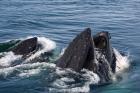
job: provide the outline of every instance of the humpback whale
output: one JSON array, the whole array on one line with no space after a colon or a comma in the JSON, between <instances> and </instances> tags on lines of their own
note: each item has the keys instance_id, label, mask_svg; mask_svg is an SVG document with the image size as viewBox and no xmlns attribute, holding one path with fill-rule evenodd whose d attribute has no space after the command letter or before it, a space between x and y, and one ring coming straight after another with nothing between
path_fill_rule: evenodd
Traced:
<instances>
[{"instance_id":1,"label":"humpback whale","mask_svg":"<svg viewBox=\"0 0 140 93\"><path fill-rule=\"evenodd\" d=\"M10 50L11 51L15 53L13 54L20 55L27 55L35 50L36 50L37 46L37 37L32 37L34 38L30 38L20 42L16 45L8 50Z\"/></svg>"},{"instance_id":2,"label":"humpback whale","mask_svg":"<svg viewBox=\"0 0 140 93\"><path fill-rule=\"evenodd\" d=\"M116 65L116 58L113 52L114 52L111 45L110 40L111 38L109 33L107 32L102 32L95 34L97 35L92 36L91 30L89 27L75 37L73 40L68 46L64 52L64 54L57 60L56 61L56 66L60 67L61 68L68 68L72 69L77 72L79 72L83 69L87 69L94 72L98 74L100 78L100 83L107 83L112 82L112 74L115 73ZM15 55L23 55L23 58L33 53L37 50L39 46L37 42L37 37L33 37L19 42L11 48L10 48L7 50L12 51ZM50 54L46 55L45 56L50 56L48 55ZM39 59L34 59L37 60L41 60ZM43 56L40 57L44 57L42 59L45 57ZM47 58L45 61L48 60Z\"/></svg>"},{"instance_id":3,"label":"humpback whale","mask_svg":"<svg viewBox=\"0 0 140 93\"><path fill-rule=\"evenodd\" d=\"M93 37L91 34L91 29L89 28L87 28L73 39L73 41L69 44L64 53L57 61L56 59L56 66L60 67L61 68L69 68L74 70L75 71L80 72L80 70L84 68L94 72L98 74L100 78L101 78L100 83L108 83L112 81L112 79L111 77L113 72L116 72L114 71L115 67L115 62L113 56L113 51L110 42L110 36L108 32L101 32L96 35Z\"/></svg>"}]
</instances>

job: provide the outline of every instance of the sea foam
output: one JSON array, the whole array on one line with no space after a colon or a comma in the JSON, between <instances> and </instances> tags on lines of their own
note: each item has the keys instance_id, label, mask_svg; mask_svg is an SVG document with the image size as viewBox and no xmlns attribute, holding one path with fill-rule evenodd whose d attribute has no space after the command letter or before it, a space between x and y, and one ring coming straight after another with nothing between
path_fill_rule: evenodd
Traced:
<instances>
[{"instance_id":1,"label":"sea foam","mask_svg":"<svg viewBox=\"0 0 140 93\"><path fill-rule=\"evenodd\" d=\"M5 53L1 53L3 56L4 54L4 56L0 58L0 66L5 67L10 66L12 63L13 62L16 60L20 59L22 56L23 55L16 55L12 52L7 52Z\"/></svg>"},{"instance_id":2,"label":"sea foam","mask_svg":"<svg viewBox=\"0 0 140 93\"><path fill-rule=\"evenodd\" d=\"M113 50L116 57L116 72L118 73L122 73L120 72L126 69L129 68L130 64L129 55L125 56L121 55L121 54L118 50L114 48Z\"/></svg>"}]
</instances>

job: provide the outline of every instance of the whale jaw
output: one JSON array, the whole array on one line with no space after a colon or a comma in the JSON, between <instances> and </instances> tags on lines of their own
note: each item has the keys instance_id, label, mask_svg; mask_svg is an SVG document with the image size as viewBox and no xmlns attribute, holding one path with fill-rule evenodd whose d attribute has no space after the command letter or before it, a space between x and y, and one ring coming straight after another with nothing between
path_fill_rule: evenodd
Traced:
<instances>
[{"instance_id":1,"label":"whale jaw","mask_svg":"<svg viewBox=\"0 0 140 93\"><path fill-rule=\"evenodd\" d=\"M76 71L80 71L83 67L88 68L88 64L87 66L86 63L89 64L91 63L86 60L89 60L89 57L90 59L94 59L94 54L92 56L88 57L89 52L94 53L92 38L91 35L91 30L88 28L86 29L81 33L78 35L77 36L69 45L60 59L57 60L57 64L55 64L59 67L64 68L70 68Z\"/></svg>"}]
</instances>

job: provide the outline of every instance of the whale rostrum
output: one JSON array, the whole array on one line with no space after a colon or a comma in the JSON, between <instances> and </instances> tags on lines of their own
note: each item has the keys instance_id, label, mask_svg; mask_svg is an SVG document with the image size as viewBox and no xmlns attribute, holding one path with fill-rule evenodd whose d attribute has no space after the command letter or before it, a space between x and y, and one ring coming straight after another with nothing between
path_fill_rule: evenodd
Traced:
<instances>
[{"instance_id":1,"label":"whale rostrum","mask_svg":"<svg viewBox=\"0 0 140 93\"><path fill-rule=\"evenodd\" d=\"M12 51L17 55L26 55L34 51L37 47L37 37L32 37L34 38L31 38L24 40L20 42L12 48L8 49L11 51Z\"/></svg>"},{"instance_id":2,"label":"whale rostrum","mask_svg":"<svg viewBox=\"0 0 140 93\"><path fill-rule=\"evenodd\" d=\"M69 44L64 53L56 62L56 66L60 67L61 68L69 68L74 70L75 71L79 72L80 70L84 68L94 72L98 74L101 79L100 82L103 83L110 82L112 80L111 77L112 73L116 72L115 71L115 59L113 57L113 51L111 46L110 41L109 33L107 32L101 32L97 34L97 35L93 37L91 34L91 29L89 28L87 28L73 39L73 41ZM97 53L98 51L98 55L97 57ZM98 57L99 56L101 57Z\"/></svg>"},{"instance_id":3,"label":"whale rostrum","mask_svg":"<svg viewBox=\"0 0 140 93\"><path fill-rule=\"evenodd\" d=\"M71 68L76 71L80 71L81 69L85 67L85 68L89 68L88 66L90 65L87 65L93 62L89 62L94 60L94 51L93 46L94 48L94 43L92 41L91 30L88 28L80 34L78 35L77 36L69 45L65 51L63 55L60 59L57 60L57 64L55 64L59 67L64 68Z\"/></svg>"}]
</instances>

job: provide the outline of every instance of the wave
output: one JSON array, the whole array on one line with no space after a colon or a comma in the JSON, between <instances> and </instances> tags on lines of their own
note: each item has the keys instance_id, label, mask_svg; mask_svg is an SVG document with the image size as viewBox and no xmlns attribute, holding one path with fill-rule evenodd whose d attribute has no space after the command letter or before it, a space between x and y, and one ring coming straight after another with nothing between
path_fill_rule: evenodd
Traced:
<instances>
[{"instance_id":1,"label":"wave","mask_svg":"<svg viewBox=\"0 0 140 93\"><path fill-rule=\"evenodd\" d=\"M11 66L12 62L17 61L15 60L21 59L22 55L16 55L12 52L8 52L4 53L1 53L0 55L4 56L0 58L0 67L4 67Z\"/></svg>"},{"instance_id":2,"label":"wave","mask_svg":"<svg viewBox=\"0 0 140 93\"><path fill-rule=\"evenodd\" d=\"M56 65L52 63L51 65L51 63L41 62L43 63L37 62L35 63L22 64L11 67L4 68L0 69L0 75L4 77L4 78L8 78L6 77L13 75L13 77L15 76L24 77L28 77L36 74L40 74L38 73L41 72L41 70L45 68L46 70L48 66L49 67L54 68L55 66Z\"/></svg>"}]
</instances>

